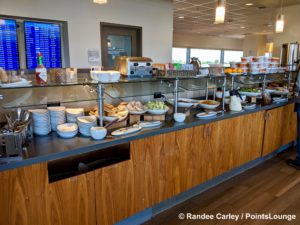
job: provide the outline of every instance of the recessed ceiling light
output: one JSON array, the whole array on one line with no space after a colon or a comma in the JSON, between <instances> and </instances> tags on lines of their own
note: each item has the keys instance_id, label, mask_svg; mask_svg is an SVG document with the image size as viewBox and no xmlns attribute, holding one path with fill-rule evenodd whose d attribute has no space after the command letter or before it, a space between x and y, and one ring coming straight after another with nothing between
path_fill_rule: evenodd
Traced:
<instances>
[{"instance_id":1,"label":"recessed ceiling light","mask_svg":"<svg viewBox=\"0 0 300 225\"><path fill-rule=\"evenodd\" d=\"M177 17L180 19L184 19L186 17L182 16Z\"/></svg>"},{"instance_id":2,"label":"recessed ceiling light","mask_svg":"<svg viewBox=\"0 0 300 225\"><path fill-rule=\"evenodd\" d=\"M243 29L247 28L244 26L239 27L242 29Z\"/></svg>"},{"instance_id":3,"label":"recessed ceiling light","mask_svg":"<svg viewBox=\"0 0 300 225\"><path fill-rule=\"evenodd\" d=\"M253 6L253 3L249 2L249 3L244 4L247 6Z\"/></svg>"}]
</instances>

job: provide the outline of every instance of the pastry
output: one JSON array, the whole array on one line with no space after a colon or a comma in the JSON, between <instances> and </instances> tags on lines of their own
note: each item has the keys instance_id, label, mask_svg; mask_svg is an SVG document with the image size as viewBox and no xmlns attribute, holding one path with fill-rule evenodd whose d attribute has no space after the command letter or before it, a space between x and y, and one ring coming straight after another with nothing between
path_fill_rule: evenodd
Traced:
<instances>
[{"instance_id":1,"label":"pastry","mask_svg":"<svg viewBox=\"0 0 300 225\"><path fill-rule=\"evenodd\" d=\"M5 70L1 68L0 69L0 77L1 83L8 83L9 82L9 78Z\"/></svg>"}]
</instances>

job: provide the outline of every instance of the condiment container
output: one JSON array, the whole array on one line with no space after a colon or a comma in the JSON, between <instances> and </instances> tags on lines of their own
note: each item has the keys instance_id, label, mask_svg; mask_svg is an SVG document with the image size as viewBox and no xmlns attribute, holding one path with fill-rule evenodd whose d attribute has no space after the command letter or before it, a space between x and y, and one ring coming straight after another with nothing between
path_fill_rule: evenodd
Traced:
<instances>
[{"instance_id":1,"label":"condiment container","mask_svg":"<svg viewBox=\"0 0 300 225\"><path fill-rule=\"evenodd\" d=\"M230 102L229 107L231 111L242 111L242 109L241 98L239 92L236 90L232 90L234 91L230 91Z\"/></svg>"}]
</instances>

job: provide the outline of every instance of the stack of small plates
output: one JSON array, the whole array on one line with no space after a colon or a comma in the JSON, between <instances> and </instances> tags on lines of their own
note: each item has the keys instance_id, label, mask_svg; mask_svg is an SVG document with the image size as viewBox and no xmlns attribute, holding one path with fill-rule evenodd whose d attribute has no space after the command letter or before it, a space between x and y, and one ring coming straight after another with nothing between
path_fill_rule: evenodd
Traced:
<instances>
[{"instance_id":1,"label":"stack of small plates","mask_svg":"<svg viewBox=\"0 0 300 225\"><path fill-rule=\"evenodd\" d=\"M76 123L77 121L77 117L78 117L84 116L84 109L82 108L69 108L65 110L67 111L66 112L67 122L70 123Z\"/></svg>"},{"instance_id":2,"label":"stack of small plates","mask_svg":"<svg viewBox=\"0 0 300 225\"><path fill-rule=\"evenodd\" d=\"M60 107L48 107L49 113L50 113L51 125L53 131L55 131L57 130L57 126L66 122L65 113L65 109L67 109L63 106L58 106Z\"/></svg>"},{"instance_id":3,"label":"stack of small plates","mask_svg":"<svg viewBox=\"0 0 300 225\"><path fill-rule=\"evenodd\" d=\"M28 111L32 112L31 113L33 122L33 132L37 135L48 135L51 131L50 116L48 110L44 109L33 109Z\"/></svg>"},{"instance_id":4,"label":"stack of small plates","mask_svg":"<svg viewBox=\"0 0 300 225\"><path fill-rule=\"evenodd\" d=\"M90 131L91 127L97 126L97 118L94 116L84 116L80 117L77 117L77 122L79 127L79 131L82 135L87 136L91 136L91 132Z\"/></svg>"}]
</instances>

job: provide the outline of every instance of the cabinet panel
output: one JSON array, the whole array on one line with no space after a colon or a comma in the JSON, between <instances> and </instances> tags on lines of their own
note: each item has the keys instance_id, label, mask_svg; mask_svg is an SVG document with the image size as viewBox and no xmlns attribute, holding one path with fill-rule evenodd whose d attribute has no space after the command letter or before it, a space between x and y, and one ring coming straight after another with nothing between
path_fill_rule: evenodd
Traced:
<instances>
[{"instance_id":1,"label":"cabinet panel","mask_svg":"<svg viewBox=\"0 0 300 225\"><path fill-rule=\"evenodd\" d=\"M94 177L94 172L89 173L66 179L49 184L48 190L47 201L47 217L50 225L80 225L84 224L89 225L96 225L95 210L95 200Z\"/></svg>"},{"instance_id":2,"label":"cabinet panel","mask_svg":"<svg viewBox=\"0 0 300 225\"><path fill-rule=\"evenodd\" d=\"M266 155L276 150L282 146L291 142L296 139L297 131L297 116L295 111L294 113L294 104L289 104L289 105L270 110L266 112L265 132L264 139L263 151L262 156Z\"/></svg>"},{"instance_id":3,"label":"cabinet panel","mask_svg":"<svg viewBox=\"0 0 300 225\"><path fill-rule=\"evenodd\" d=\"M131 160L127 161L110 166L99 169L95 171L95 180L96 202L96 206L97 224L106 225L113 224L134 214L144 209L141 199L136 191L135 187L139 187L135 182L133 174L133 166Z\"/></svg>"},{"instance_id":4,"label":"cabinet panel","mask_svg":"<svg viewBox=\"0 0 300 225\"><path fill-rule=\"evenodd\" d=\"M264 112L259 112L217 122L207 125L206 132L209 137L204 139L204 145L206 149L206 155L204 156L207 170L204 174L206 181L245 163L259 157L262 149L264 125Z\"/></svg>"},{"instance_id":5,"label":"cabinet panel","mask_svg":"<svg viewBox=\"0 0 300 225\"><path fill-rule=\"evenodd\" d=\"M45 196L47 180L47 164L36 164L34 165L7 171L0 173L0 225L28 225L37 224L46 225L47 223L45 218L46 212Z\"/></svg>"}]
</instances>

